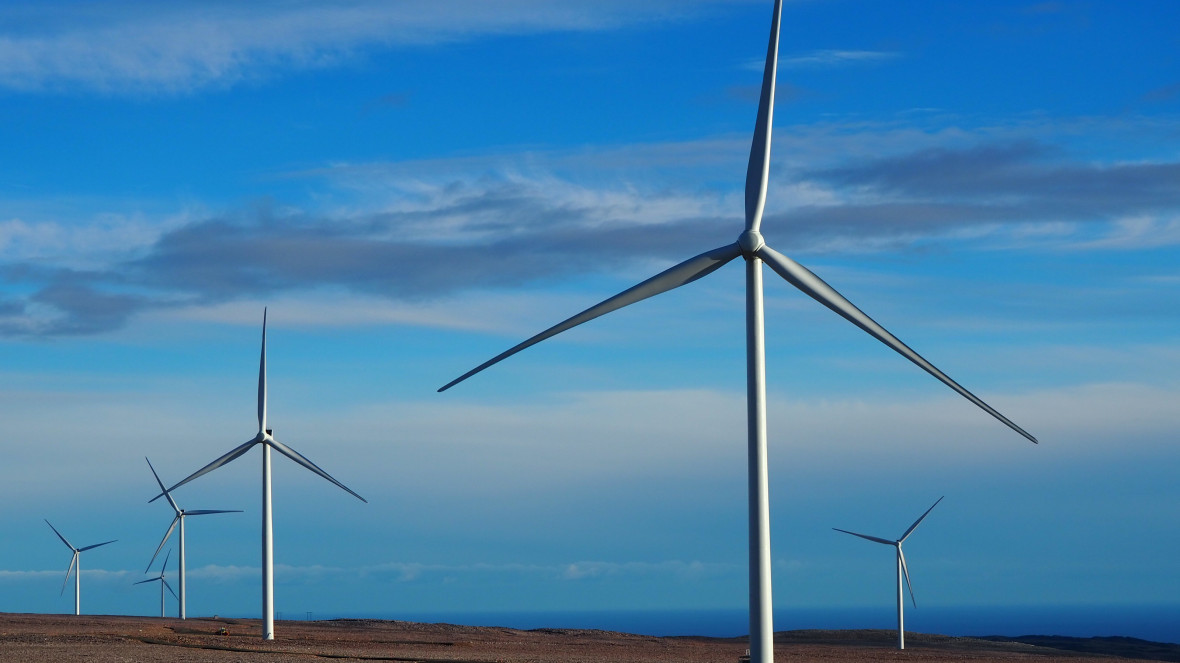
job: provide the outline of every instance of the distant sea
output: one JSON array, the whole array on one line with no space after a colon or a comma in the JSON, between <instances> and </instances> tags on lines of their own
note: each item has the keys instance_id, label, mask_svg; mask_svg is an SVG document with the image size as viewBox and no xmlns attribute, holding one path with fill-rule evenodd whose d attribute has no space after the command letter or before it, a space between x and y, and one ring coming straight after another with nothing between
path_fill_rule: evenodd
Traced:
<instances>
[{"instance_id":1,"label":"distant sea","mask_svg":"<svg viewBox=\"0 0 1180 663\"><path fill-rule=\"evenodd\" d=\"M918 609L906 606L906 630L958 636L1000 635L1004 636L1051 635L1082 637L1105 636L1126 636L1161 642L1180 643L1180 604L1145 606L1025 606L948 607L923 606ZM331 614L312 613L312 619L365 618L447 623L480 626L500 626L523 629L554 628L599 629L649 635L694 635L729 637L745 635L748 631L748 618L745 609L719 609L715 610L653 610L579 611L431 612ZM820 629L896 628L896 613L892 606L864 608L775 609L775 630Z\"/></svg>"}]
</instances>

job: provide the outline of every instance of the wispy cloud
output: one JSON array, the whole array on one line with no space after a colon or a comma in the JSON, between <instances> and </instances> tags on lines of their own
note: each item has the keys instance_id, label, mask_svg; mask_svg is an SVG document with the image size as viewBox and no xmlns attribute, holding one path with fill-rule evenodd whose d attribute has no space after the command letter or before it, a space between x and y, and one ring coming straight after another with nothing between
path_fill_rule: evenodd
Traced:
<instances>
[{"instance_id":1,"label":"wispy cloud","mask_svg":"<svg viewBox=\"0 0 1180 663\"><path fill-rule=\"evenodd\" d=\"M1047 144L1029 140L1009 143L987 143L960 149L936 148L808 173L809 177L844 190L859 191L858 203L816 212L838 226L847 222L852 211L860 218L872 218L896 230L907 228L923 232L953 224L1005 223L1042 225L1055 222L1087 223L1102 222L1112 228L1112 241L1070 245L1074 248L1114 248L1117 242L1122 248L1175 245L1175 232L1165 232L1180 203L1180 193L1173 184L1180 178L1180 162L1094 163L1071 160Z\"/></svg>"},{"instance_id":2,"label":"wispy cloud","mask_svg":"<svg viewBox=\"0 0 1180 663\"><path fill-rule=\"evenodd\" d=\"M783 68L834 67L857 65L876 64L901 58L901 53L889 51L850 50L826 49L798 55L780 57L779 66ZM761 69L762 64L758 63L755 68Z\"/></svg>"},{"instance_id":3,"label":"wispy cloud","mask_svg":"<svg viewBox=\"0 0 1180 663\"><path fill-rule=\"evenodd\" d=\"M14 583L35 580L56 579L60 581L65 577L65 567L59 570L0 570L0 582L9 582ZM111 570L89 567L84 570L88 579L107 581L114 580L121 581L127 578L133 578L143 575L143 571L117 570ZM64 557L67 567L70 558L68 548Z\"/></svg>"},{"instance_id":4,"label":"wispy cloud","mask_svg":"<svg viewBox=\"0 0 1180 663\"><path fill-rule=\"evenodd\" d=\"M1085 250L1114 249L1130 250L1180 246L1180 215L1174 213L1166 216L1143 215L1119 219L1114 222L1097 238L1072 243L1073 248Z\"/></svg>"},{"instance_id":5,"label":"wispy cloud","mask_svg":"<svg viewBox=\"0 0 1180 663\"><path fill-rule=\"evenodd\" d=\"M694 560L636 561L628 562L583 560L564 563L540 564L474 562L459 564L443 564L428 562L391 561L356 567L313 565L302 566L278 565L276 569L288 581L348 576L353 577L386 577L398 582L411 582L436 579L447 576L470 575L531 576L559 580L578 581L604 577L661 575L688 578L698 578L702 576L740 572L743 568L734 564ZM232 583L243 579L256 577L260 571L257 567L208 565L187 571L190 578ZM0 580L10 575L16 579L31 574L38 577L57 573L42 572L0 571ZM128 574L132 572L121 571L117 574Z\"/></svg>"},{"instance_id":6,"label":"wispy cloud","mask_svg":"<svg viewBox=\"0 0 1180 663\"><path fill-rule=\"evenodd\" d=\"M107 92L185 92L211 86L225 86L286 71L331 66L362 55L367 49L439 43L489 35L600 30L633 23L682 18L712 6L744 0L651 0L641 3L618 0L575 0L567 3L548 0L506 0L494 3L472 0L439 3L428 0L401 0L393 3L366 0L344 3L292 3L273 0L245 3L223 1L161 4L133 0L99 6L60 1L0 9L0 77L0 86L20 90L67 90L79 88Z\"/></svg>"}]
</instances>

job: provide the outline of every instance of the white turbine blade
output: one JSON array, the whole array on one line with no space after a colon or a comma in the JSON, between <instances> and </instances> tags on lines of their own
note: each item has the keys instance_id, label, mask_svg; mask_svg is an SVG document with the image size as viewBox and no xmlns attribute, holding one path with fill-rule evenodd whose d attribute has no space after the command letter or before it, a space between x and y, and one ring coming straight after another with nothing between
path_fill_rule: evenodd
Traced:
<instances>
[{"instance_id":1,"label":"white turbine blade","mask_svg":"<svg viewBox=\"0 0 1180 663\"><path fill-rule=\"evenodd\" d=\"M166 544L174 530L181 517L180 515L175 516L168 529L165 535L158 546L145 570L145 574L149 570L152 564L157 557L163 546Z\"/></svg>"},{"instance_id":2,"label":"white turbine blade","mask_svg":"<svg viewBox=\"0 0 1180 663\"><path fill-rule=\"evenodd\" d=\"M161 569L160 577L163 578L172 550L170 549L167 554Z\"/></svg>"},{"instance_id":3,"label":"white turbine blade","mask_svg":"<svg viewBox=\"0 0 1180 663\"><path fill-rule=\"evenodd\" d=\"M71 560L71 562L67 570L67 573L63 582L61 593L64 596L64 590L68 583L69 578L73 572L77 563L79 554L77 550L74 550Z\"/></svg>"},{"instance_id":4,"label":"white turbine blade","mask_svg":"<svg viewBox=\"0 0 1180 663\"><path fill-rule=\"evenodd\" d=\"M172 595L179 600L179 597L167 581L162 578L160 580Z\"/></svg>"},{"instance_id":5,"label":"white turbine blade","mask_svg":"<svg viewBox=\"0 0 1180 663\"><path fill-rule=\"evenodd\" d=\"M571 328L613 311L686 284L708 275L741 254L740 248L736 243L706 252L685 261L542 332L487 361L438 389L442 392L493 365L525 349Z\"/></svg>"},{"instance_id":6,"label":"white turbine blade","mask_svg":"<svg viewBox=\"0 0 1180 663\"><path fill-rule=\"evenodd\" d=\"M325 471L294 450L271 437L268 443L276 450L311 471L331 482L363 502L368 503L365 499L331 476Z\"/></svg>"},{"instance_id":7,"label":"white turbine blade","mask_svg":"<svg viewBox=\"0 0 1180 663\"><path fill-rule=\"evenodd\" d=\"M267 310L264 306L264 316L262 334L262 341L260 361L258 389L258 411L259 433L264 435L266 428L267 394L266 375L266 326Z\"/></svg>"},{"instance_id":8,"label":"white turbine blade","mask_svg":"<svg viewBox=\"0 0 1180 663\"><path fill-rule=\"evenodd\" d=\"M764 245L757 250L757 256L763 260L782 277L803 292L890 347L994 417L1036 444L1037 439L960 385L894 336L812 272L793 260Z\"/></svg>"},{"instance_id":9,"label":"white turbine blade","mask_svg":"<svg viewBox=\"0 0 1180 663\"><path fill-rule=\"evenodd\" d=\"M898 545L897 550L898 556L900 560L905 580L906 585L911 597L912 604L916 609L916 601L912 587L905 558L900 545Z\"/></svg>"},{"instance_id":10,"label":"white turbine blade","mask_svg":"<svg viewBox=\"0 0 1180 663\"><path fill-rule=\"evenodd\" d=\"M239 513L244 512L241 510L190 510L183 513L187 516L194 516L215 514L228 513Z\"/></svg>"},{"instance_id":11,"label":"white turbine blade","mask_svg":"<svg viewBox=\"0 0 1180 663\"><path fill-rule=\"evenodd\" d=\"M158 577L154 577L146 580L140 581L133 583L133 585L144 584L152 582L156 582L162 579Z\"/></svg>"},{"instance_id":12,"label":"white turbine blade","mask_svg":"<svg viewBox=\"0 0 1180 663\"><path fill-rule=\"evenodd\" d=\"M933 509L945 496L938 499L925 513L910 526L899 540L899 543L905 541L908 537Z\"/></svg>"},{"instance_id":13,"label":"white turbine blade","mask_svg":"<svg viewBox=\"0 0 1180 663\"><path fill-rule=\"evenodd\" d=\"M768 182L776 77L782 4L781 0L776 0L773 12L772 27L767 53L756 124L752 142L746 179L745 202L746 230L758 231L760 226L764 209Z\"/></svg>"},{"instance_id":14,"label":"white turbine blade","mask_svg":"<svg viewBox=\"0 0 1180 663\"><path fill-rule=\"evenodd\" d=\"M174 510L179 515L181 511L160 479L146 455L145 458L154 477L161 489L162 493L167 499L169 503Z\"/></svg>"},{"instance_id":15,"label":"white turbine blade","mask_svg":"<svg viewBox=\"0 0 1180 663\"><path fill-rule=\"evenodd\" d=\"M80 552L87 551L92 549L106 545L118 541L116 540L112 540L101 543L95 544L81 548L77 551Z\"/></svg>"},{"instance_id":16,"label":"white turbine blade","mask_svg":"<svg viewBox=\"0 0 1180 663\"><path fill-rule=\"evenodd\" d=\"M893 546L896 542L868 535L853 532L837 528L832 528L836 531L842 532L868 540L875 542Z\"/></svg>"},{"instance_id":17,"label":"white turbine blade","mask_svg":"<svg viewBox=\"0 0 1180 663\"><path fill-rule=\"evenodd\" d=\"M68 547L73 551L77 553L77 549L59 532L54 528L50 522L46 519L45 521L63 542Z\"/></svg>"},{"instance_id":18,"label":"white turbine blade","mask_svg":"<svg viewBox=\"0 0 1180 663\"><path fill-rule=\"evenodd\" d=\"M234 460L249 451L252 446L261 440L257 437L237 447L166 490L167 493L174 491L179 487ZM166 493L161 493L148 502L153 501Z\"/></svg>"}]
</instances>

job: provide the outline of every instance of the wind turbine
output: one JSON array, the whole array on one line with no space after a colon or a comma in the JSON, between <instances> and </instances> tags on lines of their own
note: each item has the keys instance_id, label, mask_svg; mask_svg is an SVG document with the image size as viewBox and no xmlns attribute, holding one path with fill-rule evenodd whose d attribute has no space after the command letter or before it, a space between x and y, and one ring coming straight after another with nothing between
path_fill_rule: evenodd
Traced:
<instances>
[{"instance_id":1,"label":"wind turbine","mask_svg":"<svg viewBox=\"0 0 1180 663\"><path fill-rule=\"evenodd\" d=\"M240 512L242 510L186 510L180 509L168 490L164 486L149 459L145 458L151 471L162 491L176 515L145 570L149 569L152 564L178 524L179 522L179 581L179 619L186 620L186 591L185 516L192 516Z\"/></svg>"},{"instance_id":2,"label":"wind turbine","mask_svg":"<svg viewBox=\"0 0 1180 663\"><path fill-rule=\"evenodd\" d=\"M274 640L273 559L272 505L271 492L271 448L334 484L367 504L366 500L297 452L273 437L272 430L267 427L266 337L266 309L264 308L261 355L259 372L257 409L258 419L258 432L254 438L232 450L166 490L151 501L174 491L179 487L240 457L256 445L260 445L262 449L262 590L263 639Z\"/></svg>"},{"instance_id":3,"label":"wind turbine","mask_svg":"<svg viewBox=\"0 0 1180 663\"><path fill-rule=\"evenodd\" d=\"M916 604L906 563L902 548L902 544L933 509L944 497L940 497L921 517L914 522L898 540L894 541L837 528L832 528L837 531L849 534L871 541L895 547L897 562L897 603L898 625L898 649L904 649L904 612L903 579L916 609Z\"/></svg>"},{"instance_id":4,"label":"wind turbine","mask_svg":"<svg viewBox=\"0 0 1180 663\"><path fill-rule=\"evenodd\" d=\"M159 581L161 584L160 592L161 590L161 617L166 617L165 604L165 596L164 589L167 588L180 602L183 607L183 603L180 598L167 582L164 576L167 564L170 556L171 549L165 559L161 569L160 576L151 578L134 583L136 585Z\"/></svg>"},{"instance_id":5,"label":"wind turbine","mask_svg":"<svg viewBox=\"0 0 1180 663\"><path fill-rule=\"evenodd\" d=\"M76 548L59 532L58 532L47 519L45 521L66 546L70 548L73 554L71 560L71 562L64 580L61 592L63 594L71 573L75 573L75 615L80 615L80 553L86 551L118 541L113 540L88 546L81 548Z\"/></svg>"},{"instance_id":6,"label":"wind turbine","mask_svg":"<svg viewBox=\"0 0 1180 663\"><path fill-rule=\"evenodd\" d=\"M855 306L807 268L769 247L760 232L767 188L782 0L775 1L758 112L747 171L745 193L745 228L734 243L697 255L528 339L471 370L439 389L445 390L508 357L564 331L615 310L700 279L740 256L746 262L746 319L749 501L750 647L752 663L768 663L773 660L772 606L767 474L764 333L762 266L765 262L786 281L897 352L1035 444L1036 439L939 370Z\"/></svg>"}]
</instances>

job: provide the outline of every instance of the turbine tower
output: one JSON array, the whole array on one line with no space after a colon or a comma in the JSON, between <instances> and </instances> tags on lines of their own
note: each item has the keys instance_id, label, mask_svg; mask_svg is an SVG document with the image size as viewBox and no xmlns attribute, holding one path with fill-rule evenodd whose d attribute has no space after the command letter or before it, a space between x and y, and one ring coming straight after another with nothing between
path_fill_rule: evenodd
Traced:
<instances>
[{"instance_id":1,"label":"turbine tower","mask_svg":"<svg viewBox=\"0 0 1180 663\"><path fill-rule=\"evenodd\" d=\"M752 663L770 663L773 659L773 642L767 451L762 263L766 263L785 280L909 360L1035 444L1036 439L957 383L878 324L807 268L769 247L760 232L767 189L782 0L776 0L745 186L745 227L735 243L713 249L683 262L536 335L471 370L439 389L445 390L508 357L564 331L615 310L700 279L740 256L744 259L746 276L747 410L748 423L750 644Z\"/></svg>"},{"instance_id":2,"label":"turbine tower","mask_svg":"<svg viewBox=\"0 0 1180 663\"><path fill-rule=\"evenodd\" d=\"M59 532L58 532L47 519L45 521L66 546L70 548L73 553L69 567L63 583L61 594L63 594L71 573L75 573L75 615L80 615L80 553L86 551L118 541L113 540L88 546L81 548L76 548Z\"/></svg>"},{"instance_id":3,"label":"turbine tower","mask_svg":"<svg viewBox=\"0 0 1180 663\"><path fill-rule=\"evenodd\" d=\"M264 308L262 335L262 345L259 371L257 409L258 419L258 432L254 438L237 447L166 490L151 501L174 491L179 487L240 457L256 445L262 447L262 638L268 640L274 639L273 560L272 503L271 494L271 450L273 449L309 470L334 484L363 502L367 501L296 451L274 438L271 429L267 427L266 333L266 309Z\"/></svg>"},{"instance_id":4,"label":"turbine tower","mask_svg":"<svg viewBox=\"0 0 1180 663\"><path fill-rule=\"evenodd\" d=\"M155 479L175 514L174 518L145 570L149 569L179 522L179 571L178 575L179 591L178 599L179 603L179 619L186 620L186 566L185 543L185 516L193 516L228 513L240 513L242 510L186 510L180 509L170 493L164 486L149 459L145 458Z\"/></svg>"},{"instance_id":5,"label":"turbine tower","mask_svg":"<svg viewBox=\"0 0 1180 663\"><path fill-rule=\"evenodd\" d=\"M862 538L871 541L895 547L897 563L897 604L898 626L898 650L904 649L904 606L903 579L916 609L916 603L902 547L904 542L924 519L944 497L940 497L925 513L914 522L898 540L894 541L837 528L833 528L834 530Z\"/></svg>"},{"instance_id":6,"label":"turbine tower","mask_svg":"<svg viewBox=\"0 0 1180 663\"><path fill-rule=\"evenodd\" d=\"M161 618L166 617L165 600L165 587L177 598L181 606L183 606L182 600L171 587L167 582L164 576L167 564L170 556L171 549L165 559L159 576L140 581L132 584L138 585L153 582L160 582L161 600L160 604Z\"/></svg>"}]
</instances>

